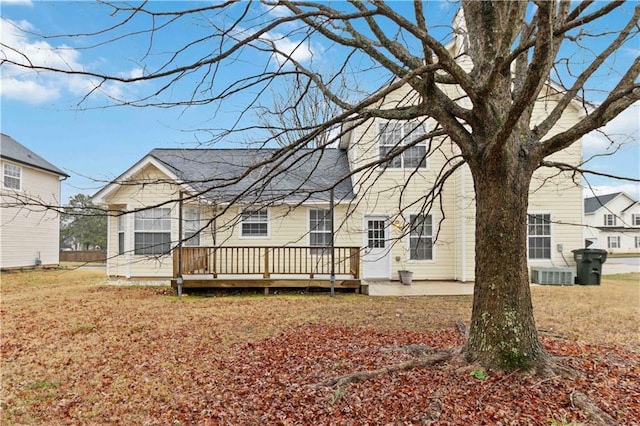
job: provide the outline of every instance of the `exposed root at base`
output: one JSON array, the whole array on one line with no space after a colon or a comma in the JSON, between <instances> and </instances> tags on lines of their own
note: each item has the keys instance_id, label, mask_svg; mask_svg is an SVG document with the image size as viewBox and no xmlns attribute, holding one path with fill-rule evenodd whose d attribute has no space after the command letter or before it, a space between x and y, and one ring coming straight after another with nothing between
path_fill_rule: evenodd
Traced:
<instances>
[{"instance_id":1,"label":"exposed root at base","mask_svg":"<svg viewBox=\"0 0 640 426\"><path fill-rule=\"evenodd\" d=\"M315 388L337 386L341 388L351 383L361 382L399 371L405 371L413 369L435 365L447 361L451 359L460 352L460 348L441 350L433 354L419 357L405 362L384 367L376 370L357 372L344 375L328 379L313 386Z\"/></svg>"},{"instance_id":2,"label":"exposed root at base","mask_svg":"<svg viewBox=\"0 0 640 426\"><path fill-rule=\"evenodd\" d=\"M584 394L578 391L574 391L570 396L570 399L573 405L588 414L593 424L600 426L604 426L617 425L617 423L614 419L601 409L591 400Z\"/></svg>"}]
</instances>

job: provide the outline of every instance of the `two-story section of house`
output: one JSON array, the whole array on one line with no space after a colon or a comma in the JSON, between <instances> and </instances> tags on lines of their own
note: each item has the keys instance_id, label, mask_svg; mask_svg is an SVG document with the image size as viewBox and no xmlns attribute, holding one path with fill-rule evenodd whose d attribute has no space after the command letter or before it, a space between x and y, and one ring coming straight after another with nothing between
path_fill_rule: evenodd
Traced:
<instances>
[{"instance_id":1,"label":"two-story section of house","mask_svg":"<svg viewBox=\"0 0 640 426\"><path fill-rule=\"evenodd\" d=\"M287 150L155 150L94 196L94 202L107 206L114 212L109 222L108 274L128 276L170 276L172 271L170 251L182 241L183 245L214 245L201 269L211 273L211 265L220 263L222 252L230 264L243 264L254 261L235 255L255 247L310 247L306 254L292 249L284 262L288 265L319 262L330 241L358 250L358 256L348 255L343 260L358 266L357 276L366 280L396 280L400 270L410 270L417 280L473 281L475 268L475 207L473 179L467 166L462 163L458 147L444 137L420 140L437 125L431 117L411 121L394 121L374 118L343 124L337 149L299 150L294 156ZM570 173L541 169L534 174L530 190L527 252L531 269L562 267L569 276L565 283L573 283L574 265L571 250L583 247L582 226L583 211L581 181ZM535 105L534 122L553 109L562 90L549 82ZM378 107L411 106L417 96L407 85L384 96ZM582 104L577 102L568 106L550 135L568 128L581 118ZM581 140L550 157L557 162L578 165L582 157ZM464 65L463 38L457 36L449 47ZM446 86L451 98L465 102L454 86ZM330 216L328 190L334 187L334 210ZM185 198L182 214L177 207L179 198ZM198 240L187 236L200 230ZM185 221L180 227L178 219L181 215ZM516 250L505 245L504 250Z\"/></svg>"},{"instance_id":2,"label":"two-story section of house","mask_svg":"<svg viewBox=\"0 0 640 426\"><path fill-rule=\"evenodd\" d=\"M640 254L640 203L624 192L617 192L586 198L584 200L585 223L584 234L585 242L592 248L598 248L606 250L610 253L631 253Z\"/></svg>"},{"instance_id":3,"label":"two-story section of house","mask_svg":"<svg viewBox=\"0 0 640 426\"><path fill-rule=\"evenodd\" d=\"M7 135L0 133L0 171L2 175L0 189L1 204L0 209L0 268L5 269L43 265L48 266L59 264L59 242L60 223L58 213L50 207L60 206L61 179L68 177L66 173Z\"/></svg>"}]
</instances>

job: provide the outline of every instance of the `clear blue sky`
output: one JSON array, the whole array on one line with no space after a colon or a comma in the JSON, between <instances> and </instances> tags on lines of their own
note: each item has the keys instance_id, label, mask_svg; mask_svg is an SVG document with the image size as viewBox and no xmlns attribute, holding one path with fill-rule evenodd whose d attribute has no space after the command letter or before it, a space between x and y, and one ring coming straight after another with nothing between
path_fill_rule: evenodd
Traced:
<instances>
[{"instance_id":1,"label":"clear blue sky","mask_svg":"<svg viewBox=\"0 0 640 426\"><path fill-rule=\"evenodd\" d=\"M93 194L108 181L117 176L155 147L193 147L208 136L194 129L215 128L218 122L231 120L235 112L242 109L241 97L225 106L225 110L214 110L214 106L169 109L124 107L91 109L105 101L97 96L77 107L88 87L83 79L49 75L18 75L2 72L1 99L1 130L67 172L71 177L63 183L63 201L79 192ZM90 2L75 3L62 1L40 2L25 0L0 1L2 18L2 39L19 43L27 52L43 59L54 48L66 47L63 54L67 63L87 69L131 75L141 72L136 60L147 45L134 39L120 45L88 49L89 38L52 38L44 40L31 35L16 41L14 24L39 34L64 34L100 30L114 22L103 9ZM640 178L640 108L637 104L609 127L625 145L615 156L597 159L587 166L603 172ZM167 51L187 38L202 32L204 27L192 24L184 26L182 32L160 33L155 41ZM640 185L598 178L589 179L600 193L623 190L640 200ZM615 66L619 72L640 53L637 37L635 45L628 45L617 54ZM596 134L585 139L585 157L606 151L606 142ZM224 85L224 78L232 79L254 64L240 60L227 68L217 81ZM450 4L434 2L433 7L441 16L443 25L449 25L452 11L443 9ZM106 92L121 96L123 90L131 89L108 84ZM185 3L154 3L153 7L179 8ZM229 147L240 143L231 139L225 142ZM305 60L310 51L302 51L300 59ZM310 50L322 48L311 45ZM598 102L597 96L590 101ZM186 86L175 90L186 90Z\"/></svg>"}]
</instances>

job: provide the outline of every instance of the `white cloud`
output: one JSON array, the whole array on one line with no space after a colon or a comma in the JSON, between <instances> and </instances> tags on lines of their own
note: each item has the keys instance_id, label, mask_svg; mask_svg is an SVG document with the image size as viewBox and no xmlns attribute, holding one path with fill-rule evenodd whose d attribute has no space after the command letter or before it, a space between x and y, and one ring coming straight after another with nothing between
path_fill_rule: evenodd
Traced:
<instances>
[{"instance_id":1,"label":"white cloud","mask_svg":"<svg viewBox=\"0 0 640 426\"><path fill-rule=\"evenodd\" d=\"M636 200L640 200L640 184L634 183L620 183L622 184L606 185L597 185L590 187L585 188L583 192L584 197L592 197L595 195L603 195L620 192L624 192Z\"/></svg>"},{"instance_id":2,"label":"white cloud","mask_svg":"<svg viewBox=\"0 0 640 426\"><path fill-rule=\"evenodd\" d=\"M100 84L101 80L86 76L66 74L42 71L36 72L24 67L9 65L5 63L0 71L0 95L7 98L26 102L32 104L41 104L59 99L66 93L79 97L83 97L89 93L103 94L114 99L123 100L127 93L123 84L109 82ZM24 31L35 31L34 27L26 20L16 21L5 20L1 28L1 36L4 44L12 48L2 48L0 53L3 57L13 62L26 65L31 63L37 66L48 67L53 69L83 71L91 67L83 65L81 53L72 47L63 44L55 46L41 40L31 40ZM142 76L142 69L136 68L119 75L132 78Z\"/></svg>"},{"instance_id":3,"label":"white cloud","mask_svg":"<svg viewBox=\"0 0 640 426\"><path fill-rule=\"evenodd\" d=\"M296 41L284 35L274 32L270 32L260 37L261 41L268 45L270 49L274 49L277 61L281 65L286 63L290 58L297 62L302 63L306 62L312 58L313 52L309 43L304 41Z\"/></svg>"},{"instance_id":4,"label":"white cloud","mask_svg":"<svg viewBox=\"0 0 640 426\"><path fill-rule=\"evenodd\" d=\"M600 130L584 136L583 141L583 149L585 156L590 156L594 154L604 153L613 151L621 145L636 145L640 144L640 102L637 102L615 118Z\"/></svg>"},{"instance_id":5,"label":"white cloud","mask_svg":"<svg viewBox=\"0 0 640 426\"><path fill-rule=\"evenodd\" d=\"M57 99L60 95L60 91L58 88L45 85L33 80L21 80L13 78L4 78L3 76L0 87L0 96L16 100L21 100L31 104L39 104L51 101Z\"/></svg>"},{"instance_id":6,"label":"white cloud","mask_svg":"<svg viewBox=\"0 0 640 426\"><path fill-rule=\"evenodd\" d=\"M27 6L31 7L33 5L33 1L31 0L0 0L0 5L7 6L12 5Z\"/></svg>"}]
</instances>

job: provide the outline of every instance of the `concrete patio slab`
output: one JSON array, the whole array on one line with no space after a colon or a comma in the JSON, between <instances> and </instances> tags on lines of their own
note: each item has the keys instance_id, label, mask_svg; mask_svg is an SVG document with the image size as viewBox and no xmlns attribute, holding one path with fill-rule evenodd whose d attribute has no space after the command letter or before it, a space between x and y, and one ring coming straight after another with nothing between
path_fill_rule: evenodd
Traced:
<instances>
[{"instance_id":1,"label":"concrete patio slab","mask_svg":"<svg viewBox=\"0 0 640 426\"><path fill-rule=\"evenodd\" d=\"M441 296L464 295L473 295L473 282L464 283L452 281L416 281L409 285L404 285L397 281L363 281L362 286L363 293L372 296Z\"/></svg>"}]
</instances>

